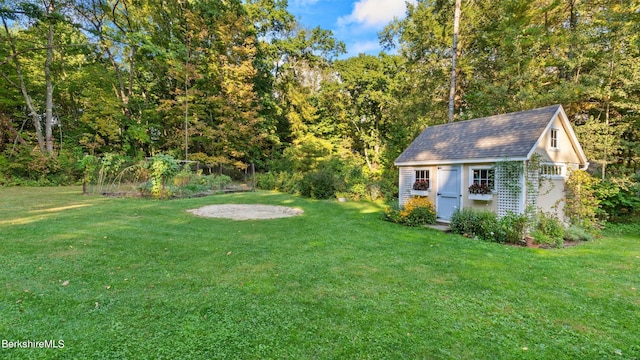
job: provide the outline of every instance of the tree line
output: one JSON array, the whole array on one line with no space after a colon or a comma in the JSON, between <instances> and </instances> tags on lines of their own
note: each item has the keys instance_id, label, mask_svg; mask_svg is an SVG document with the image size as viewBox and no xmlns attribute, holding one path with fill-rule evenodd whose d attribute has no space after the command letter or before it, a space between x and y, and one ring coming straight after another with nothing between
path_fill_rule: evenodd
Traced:
<instances>
[{"instance_id":1,"label":"tree line","mask_svg":"<svg viewBox=\"0 0 640 360\"><path fill-rule=\"evenodd\" d=\"M117 154L135 159L162 153L215 166L221 164L243 167L252 162L262 171L314 171L338 162L357 169L364 183L377 182L392 192L396 176L392 161L425 126L447 122L451 100L454 121L562 103L566 110L594 167L594 175L634 195L640 167L640 5L637 0L539 0L461 1L455 48L453 44L455 0L423 0L407 5L406 16L389 24L378 36L388 53L339 59L347 49L328 30L304 27L287 10L287 0L28 0L6 0L1 3L0 82L0 184L73 182L80 174L84 155ZM454 53L456 82L450 82Z\"/></svg>"}]
</instances>

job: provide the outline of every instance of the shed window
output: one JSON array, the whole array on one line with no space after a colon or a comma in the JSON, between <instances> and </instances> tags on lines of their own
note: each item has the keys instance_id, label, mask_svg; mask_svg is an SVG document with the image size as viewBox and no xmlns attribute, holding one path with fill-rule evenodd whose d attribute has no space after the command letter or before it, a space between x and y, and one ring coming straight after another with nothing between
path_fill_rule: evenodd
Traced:
<instances>
[{"instance_id":1,"label":"shed window","mask_svg":"<svg viewBox=\"0 0 640 360\"><path fill-rule=\"evenodd\" d=\"M489 188L493 190L495 189L495 173L494 169L472 169L472 185L474 184L481 185L485 185Z\"/></svg>"},{"instance_id":2,"label":"shed window","mask_svg":"<svg viewBox=\"0 0 640 360\"><path fill-rule=\"evenodd\" d=\"M558 147L558 129L551 129L550 132L550 147L553 149L557 149Z\"/></svg>"},{"instance_id":3,"label":"shed window","mask_svg":"<svg viewBox=\"0 0 640 360\"><path fill-rule=\"evenodd\" d=\"M429 170L415 170L415 181L413 185L413 189L416 190L428 190L430 187L430 174Z\"/></svg>"}]
</instances>

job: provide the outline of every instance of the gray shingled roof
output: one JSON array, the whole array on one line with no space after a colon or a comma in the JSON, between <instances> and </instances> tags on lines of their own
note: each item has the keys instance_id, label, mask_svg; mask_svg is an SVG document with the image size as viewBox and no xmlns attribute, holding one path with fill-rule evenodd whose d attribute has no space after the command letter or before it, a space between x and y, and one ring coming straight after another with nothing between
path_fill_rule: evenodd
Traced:
<instances>
[{"instance_id":1,"label":"gray shingled roof","mask_svg":"<svg viewBox=\"0 0 640 360\"><path fill-rule=\"evenodd\" d=\"M426 128L395 161L396 165L419 162L440 163L448 161L482 159L526 158L558 110L562 105L554 105L547 107L525 111L433 126Z\"/></svg>"}]
</instances>

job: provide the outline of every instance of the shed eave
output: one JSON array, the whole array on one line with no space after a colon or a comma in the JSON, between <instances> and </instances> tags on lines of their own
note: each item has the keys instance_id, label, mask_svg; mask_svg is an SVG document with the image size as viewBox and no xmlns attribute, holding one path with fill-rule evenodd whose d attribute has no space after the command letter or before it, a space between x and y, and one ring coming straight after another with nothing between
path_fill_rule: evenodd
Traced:
<instances>
[{"instance_id":1,"label":"shed eave","mask_svg":"<svg viewBox=\"0 0 640 360\"><path fill-rule=\"evenodd\" d=\"M452 164L463 164L486 163L493 163L503 161L525 161L529 158L524 156L513 157L507 157L493 158L478 158L466 159L444 160L434 160L416 161L412 161L394 162L394 165L398 167L417 166L449 165Z\"/></svg>"}]
</instances>

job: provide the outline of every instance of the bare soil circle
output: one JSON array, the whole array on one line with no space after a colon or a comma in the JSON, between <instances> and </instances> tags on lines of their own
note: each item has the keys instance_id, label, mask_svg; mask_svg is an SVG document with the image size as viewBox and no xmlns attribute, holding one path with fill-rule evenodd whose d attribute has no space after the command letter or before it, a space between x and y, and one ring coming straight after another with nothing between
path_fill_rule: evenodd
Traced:
<instances>
[{"instance_id":1,"label":"bare soil circle","mask_svg":"<svg viewBox=\"0 0 640 360\"><path fill-rule=\"evenodd\" d=\"M304 212L300 209L282 206L278 206L257 204L224 204L220 205L210 205L195 209L186 210L195 215L203 217L222 218L237 220L252 220L271 219L289 217L300 215Z\"/></svg>"}]
</instances>

